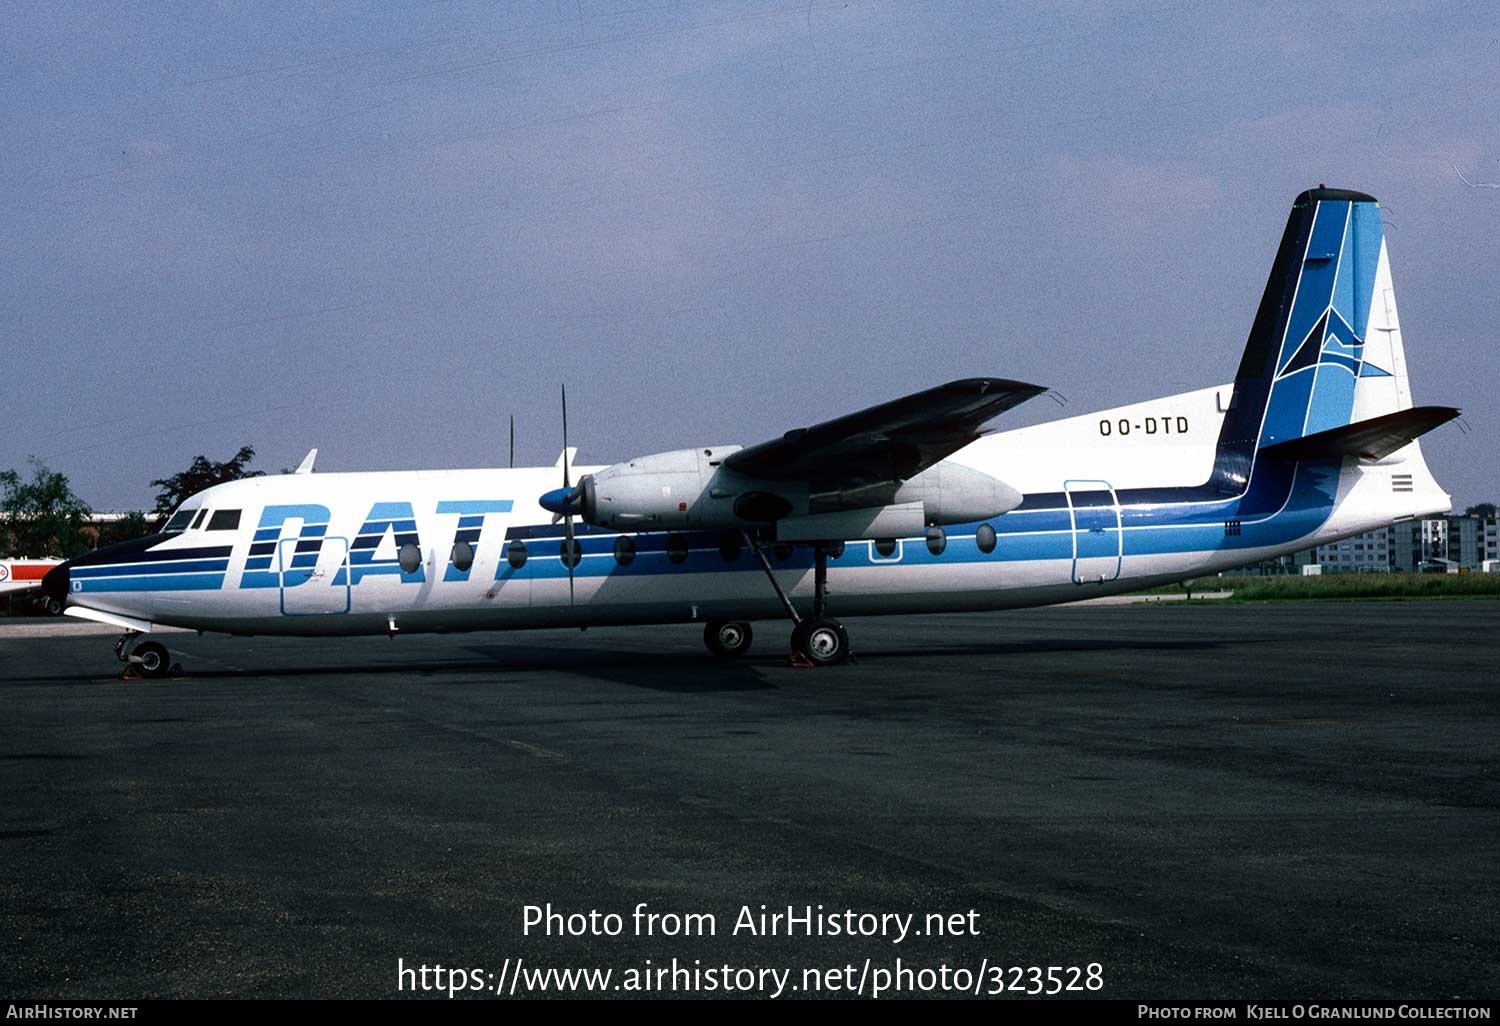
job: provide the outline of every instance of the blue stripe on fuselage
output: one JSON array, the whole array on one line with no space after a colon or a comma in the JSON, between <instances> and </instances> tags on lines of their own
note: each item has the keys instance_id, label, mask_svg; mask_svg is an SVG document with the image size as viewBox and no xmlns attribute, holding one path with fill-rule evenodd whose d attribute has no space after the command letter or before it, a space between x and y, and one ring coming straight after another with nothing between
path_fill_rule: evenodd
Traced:
<instances>
[{"instance_id":1,"label":"blue stripe on fuselage","mask_svg":"<svg viewBox=\"0 0 1500 1026\"><path fill-rule=\"evenodd\" d=\"M225 575L221 573L171 575L141 574L110 578L79 580L73 580L73 593L110 592L180 591L218 590L222 587Z\"/></svg>"},{"instance_id":2,"label":"blue stripe on fuselage","mask_svg":"<svg viewBox=\"0 0 1500 1026\"><path fill-rule=\"evenodd\" d=\"M100 564L69 569L71 578L77 580L111 577L145 576L207 572L224 572L229 564L227 559L186 560L179 563L138 563Z\"/></svg>"},{"instance_id":3,"label":"blue stripe on fuselage","mask_svg":"<svg viewBox=\"0 0 1500 1026\"><path fill-rule=\"evenodd\" d=\"M1321 463L1277 464L1262 460L1251 489L1241 497L1159 504L1120 506L1124 556L1245 550L1291 544L1313 533L1328 519L1337 491L1341 462L1332 459ZM942 554L932 555L921 536L903 539L900 561L873 554L871 542L850 542L833 566L926 565L1071 559L1073 555L1073 518L1065 503L1042 508L1019 508L988 522L998 534L994 553L980 552L973 536L982 521L945 527L948 543ZM718 552L719 531L682 532L688 557L676 564L667 556L667 533L628 535L635 544L634 560L621 566L613 559L614 541L620 534L596 528L586 532L574 529L583 557L573 574L577 578L646 576L761 569L748 548L728 562ZM560 558L563 540L560 525L541 524L515 526L506 534L527 539L528 562L518 571L501 562L510 577L538 579L567 578L567 569ZM785 559L766 548L773 570L806 570L814 565L811 547L798 546ZM1225 522L1237 521L1239 534L1227 534Z\"/></svg>"}]
</instances>

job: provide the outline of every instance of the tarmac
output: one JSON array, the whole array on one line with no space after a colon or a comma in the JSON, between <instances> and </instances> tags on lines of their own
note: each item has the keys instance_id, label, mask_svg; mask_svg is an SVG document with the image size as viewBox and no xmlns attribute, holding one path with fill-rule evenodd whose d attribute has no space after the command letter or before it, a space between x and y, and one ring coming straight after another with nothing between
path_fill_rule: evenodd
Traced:
<instances>
[{"instance_id":1,"label":"tarmac","mask_svg":"<svg viewBox=\"0 0 1500 1026\"><path fill-rule=\"evenodd\" d=\"M539 993L533 969L610 969L598 996L628 996L630 970L668 994L772 994L776 976L744 977L742 969L789 969L780 997L871 995L886 972L886 996L955 995L963 968L969 994L1055 976L1065 997L1255 999L1497 998L1496 927L1500 911L1500 690L1496 601L1238 604L1189 602L848 621L858 662L814 671L786 665L786 624L756 623L755 649L739 664L712 660L694 627L314 640L165 635L186 677L122 683L109 636L68 634L15 622L0 634L0 993L14 999L444 996L455 978L401 970L463 967L463 997Z\"/></svg>"}]
</instances>

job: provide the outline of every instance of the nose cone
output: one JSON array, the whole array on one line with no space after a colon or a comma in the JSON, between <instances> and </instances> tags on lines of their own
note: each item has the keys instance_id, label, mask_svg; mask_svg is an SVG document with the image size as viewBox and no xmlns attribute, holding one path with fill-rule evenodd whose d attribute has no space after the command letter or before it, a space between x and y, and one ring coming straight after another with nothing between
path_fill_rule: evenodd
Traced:
<instances>
[{"instance_id":1,"label":"nose cone","mask_svg":"<svg viewBox=\"0 0 1500 1026\"><path fill-rule=\"evenodd\" d=\"M42 579L41 588L48 597L60 603L66 602L70 587L70 574L69 569L70 563L64 562L50 570Z\"/></svg>"},{"instance_id":2,"label":"nose cone","mask_svg":"<svg viewBox=\"0 0 1500 1026\"><path fill-rule=\"evenodd\" d=\"M539 505L546 510L558 515L578 514L578 495L577 490L570 488L559 488L544 493L539 499Z\"/></svg>"}]
</instances>

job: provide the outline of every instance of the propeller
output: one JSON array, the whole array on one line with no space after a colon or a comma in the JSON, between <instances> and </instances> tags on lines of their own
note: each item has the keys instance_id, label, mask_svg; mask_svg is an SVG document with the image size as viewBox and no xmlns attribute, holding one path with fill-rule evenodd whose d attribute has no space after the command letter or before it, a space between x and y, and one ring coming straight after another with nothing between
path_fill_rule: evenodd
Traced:
<instances>
[{"instance_id":1,"label":"propeller","mask_svg":"<svg viewBox=\"0 0 1500 1026\"><path fill-rule=\"evenodd\" d=\"M570 608L574 602L574 565L576 561L576 554L572 510L575 504L570 478L568 443L566 388L564 383L561 387L561 402L563 445L562 460L563 486L570 496L568 511L564 516L566 556L565 563L568 573Z\"/></svg>"},{"instance_id":2,"label":"propeller","mask_svg":"<svg viewBox=\"0 0 1500 1026\"><path fill-rule=\"evenodd\" d=\"M538 499L541 506L554 514L553 523L561 519L565 527L564 555L563 560L568 572L570 607L575 600L574 565L576 561L576 545L573 526L573 516L581 511L583 496L583 487L573 488L570 477L566 397L566 385L561 389L563 442L562 465L563 487L545 493Z\"/></svg>"}]
</instances>

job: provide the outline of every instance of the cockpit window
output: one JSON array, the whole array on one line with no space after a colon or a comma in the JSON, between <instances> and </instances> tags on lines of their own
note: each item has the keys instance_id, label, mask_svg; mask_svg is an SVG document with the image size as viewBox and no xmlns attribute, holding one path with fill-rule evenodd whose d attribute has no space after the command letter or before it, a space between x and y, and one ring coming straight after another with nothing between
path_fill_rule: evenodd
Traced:
<instances>
[{"instance_id":1,"label":"cockpit window","mask_svg":"<svg viewBox=\"0 0 1500 1026\"><path fill-rule=\"evenodd\" d=\"M241 510L219 510L214 512L208 523L207 530L211 531L230 530L238 530Z\"/></svg>"},{"instance_id":2,"label":"cockpit window","mask_svg":"<svg viewBox=\"0 0 1500 1026\"><path fill-rule=\"evenodd\" d=\"M197 516L192 523L190 530L195 530L202 526L203 520L208 515L208 508L204 508L199 511Z\"/></svg>"},{"instance_id":3,"label":"cockpit window","mask_svg":"<svg viewBox=\"0 0 1500 1026\"><path fill-rule=\"evenodd\" d=\"M191 519L196 511L183 509L176 512L170 519L163 528L163 533L172 532L178 532L186 530Z\"/></svg>"}]
</instances>

